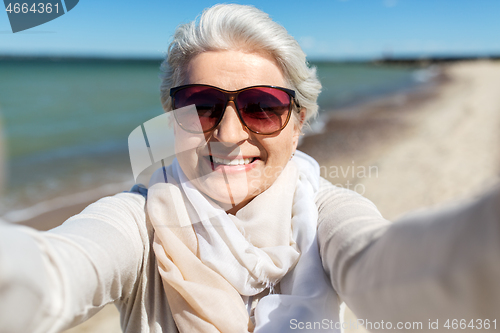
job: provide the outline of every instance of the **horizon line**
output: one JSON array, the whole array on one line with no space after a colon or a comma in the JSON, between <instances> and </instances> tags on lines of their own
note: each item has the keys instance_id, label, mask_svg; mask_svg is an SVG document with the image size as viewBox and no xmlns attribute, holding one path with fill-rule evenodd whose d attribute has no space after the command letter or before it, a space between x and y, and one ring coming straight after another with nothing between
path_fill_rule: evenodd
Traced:
<instances>
[{"instance_id":1,"label":"horizon line","mask_svg":"<svg viewBox=\"0 0 500 333\"><path fill-rule=\"evenodd\" d=\"M440 54L439 53L426 55L405 54L381 57L361 56L339 57L314 57L308 58L308 62L316 63L329 62L381 62L385 63L402 62L438 62L487 59L500 60L500 53L488 54L469 54L465 53L461 54ZM0 54L0 61L10 60L25 61L35 60L55 62L63 61L86 62L100 61L109 62L161 62L166 58L153 56L134 56L126 55L122 56L110 55L83 55L41 54L37 55L33 54Z\"/></svg>"}]
</instances>

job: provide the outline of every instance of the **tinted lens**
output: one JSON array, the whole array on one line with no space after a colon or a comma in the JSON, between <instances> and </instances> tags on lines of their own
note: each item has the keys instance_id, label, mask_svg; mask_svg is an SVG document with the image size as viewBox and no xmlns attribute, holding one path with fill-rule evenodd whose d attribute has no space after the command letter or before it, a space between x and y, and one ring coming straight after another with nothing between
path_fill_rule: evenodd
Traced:
<instances>
[{"instance_id":1,"label":"tinted lens","mask_svg":"<svg viewBox=\"0 0 500 333\"><path fill-rule=\"evenodd\" d=\"M257 133L268 134L272 133L283 128L288 118L290 110L291 98L286 92L275 88L260 87L250 89L243 91L238 95L237 102L243 120L248 128Z\"/></svg>"},{"instance_id":2,"label":"tinted lens","mask_svg":"<svg viewBox=\"0 0 500 333\"><path fill-rule=\"evenodd\" d=\"M174 97L174 112L176 119L180 126L186 130L194 132L205 132L211 129L216 125L224 110L225 102L225 95L221 91L208 87L193 86L177 91ZM196 105L197 114L188 110L177 110L179 109L193 104Z\"/></svg>"}]
</instances>

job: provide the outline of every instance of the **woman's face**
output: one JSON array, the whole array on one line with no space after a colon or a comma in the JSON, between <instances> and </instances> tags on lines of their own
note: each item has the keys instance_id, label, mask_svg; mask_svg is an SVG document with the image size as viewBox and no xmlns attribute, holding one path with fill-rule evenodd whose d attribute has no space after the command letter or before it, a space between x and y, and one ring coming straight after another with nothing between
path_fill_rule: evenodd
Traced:
<instances>
[{"instance_id":1,"label":"woman's face","mask_svg":"<svg viewBox=\"0 0 500 333\"><path fill-rule=\"evenodd\" d=\"M240 121L236 112L234 103L230 101L218 127L210 132L198 135L186 132L175 123L176 151L179 164L190 181L201 191L216 201L230 213L234 213L249 202L254 197L271 186L286 165L297 146L300 130L292 117L283 130L271 135L260 135L247 130ZM207 84L231 91L255 85L269 85L286 87L285 78L273 58L261 54L238 51L210 51L198 55L192 59L187 68L187 84Z\"/></svg>"}]
</instances>

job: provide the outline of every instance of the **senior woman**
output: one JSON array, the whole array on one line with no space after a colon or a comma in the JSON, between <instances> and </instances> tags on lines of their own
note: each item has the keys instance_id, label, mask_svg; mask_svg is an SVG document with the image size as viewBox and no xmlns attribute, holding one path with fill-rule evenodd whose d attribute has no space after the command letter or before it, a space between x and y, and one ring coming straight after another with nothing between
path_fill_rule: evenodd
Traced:
<instances>
[{"instance_id":1,"label":"senior woman","mask_svg":"<svg viewBox=\"0 0 500 333\"><path fill-rule=\"evenodd\" d=\"M320 84L296 41L264 13L252 7L236 5L217 5L205 11L199 21L179 26L163 66L161 97L165 110L173 113L177 158L172 164L157 171L151 179L149 189L136 186L129 192L101 199L53 230L43 233L26 228L0 225L0 332L57 332L86 320L107 304L113 303L119 308L123 332L239 332L340 331L338 293L359 314L378 323L389 320L441 319L469 315L491 315L500 296L482 298L478 292L493 285L498 272L489 269L498 258L498 243L489 241L487 262L477 271L466 270L483 243L463 241L471 226L471 219L460 210L438 216L420 216L390 227L372 203L353 192L336 188L320 177L318 164L310 157L296 150L301 128L317 111L316 99L320 90ZM472 227L482 226L474 237L496 235L498 212L491 214L500 197L498 191L479 202L465 207L480 219ZM478 301L487 299L486 308L478 305ZM459 297L468 296L466 303Z\"/></svg>"},{"instance_id":2,"label":"senior woman","mask_svg":"<svg viewBox=\"0 0 500 333\"><path fill-rule=\"evenodd\" d=\"M316 238L318 215L315 198L319 190L329 185L320 185L319 167L313 159L299 152L294 156L302 125L317 112L316 99L321 88L313 70L307 67L304 53L285 29L269 19L266 14L252 7L229 5L214 7L204 12L198 24L193 23L180 27L174 36L164 68L161 90L165 111L173 110L177 158L170 167L159 170L152 178L147 196L146 215L154 229L154 251L166 296L177 327L184 332L238 332L245 331L278 332L290 330L290 320L338 322L338 304L336 295L323 270Z\"/></svg>"}]
</instances>

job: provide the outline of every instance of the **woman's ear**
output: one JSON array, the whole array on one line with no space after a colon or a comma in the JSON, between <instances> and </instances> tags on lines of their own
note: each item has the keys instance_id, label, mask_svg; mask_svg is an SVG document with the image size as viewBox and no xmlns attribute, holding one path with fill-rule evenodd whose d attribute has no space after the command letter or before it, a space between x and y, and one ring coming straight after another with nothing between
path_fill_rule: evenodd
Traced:
<instances>
[{"instance_id":1,"label":"woman's ear","mask_svg":"<svg viewBox=\"0 0 500 333\"><path fill-rule=\"evenodd\" d=\"M298 121L294 119L295 124L294 125L294 132L293 136L292 143L294 150L296 149L298 144L299 138L301 134L303 125L304 125L306 117L306 109L302 108L298 116Z\"/></svg>"},{"instance_id":2,"label":"woman's ear","mask_svg":"<svg viewBox=\"0 0 500 333\"><path fill-rule=\"evenodd\" d=\"M306 109L304 108L303 107L300 111L299 117L300 123L300 130L302 130L302 126L304 125L306 116Z\"/></svg>"}]
</instances>

